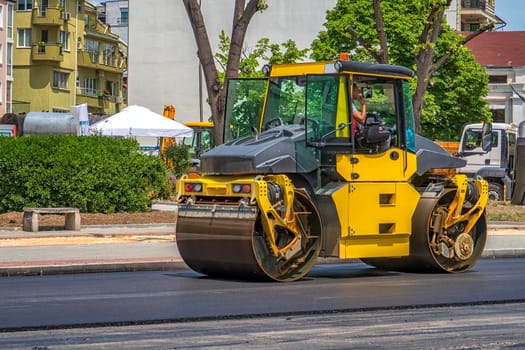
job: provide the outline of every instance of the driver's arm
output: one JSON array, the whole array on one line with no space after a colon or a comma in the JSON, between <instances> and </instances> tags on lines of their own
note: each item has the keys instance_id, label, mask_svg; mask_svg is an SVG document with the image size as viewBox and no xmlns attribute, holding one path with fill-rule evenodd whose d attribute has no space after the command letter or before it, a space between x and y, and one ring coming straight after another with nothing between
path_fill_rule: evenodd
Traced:
<instances>
[{"instance_id":1,"label":"driver's arm","mask_svg":"<svg viewBox=\"0 0 525 350\"><path fill-rule=\"evenodd\" d=\"M353 104L352 106L352 110L353 108L352 114L354 118L355 119L362 125L364 125L366 117L366 101L360 93L357 98L357 99L361 105L361 111L357 110Z\"/></svg>"}]
</instances>

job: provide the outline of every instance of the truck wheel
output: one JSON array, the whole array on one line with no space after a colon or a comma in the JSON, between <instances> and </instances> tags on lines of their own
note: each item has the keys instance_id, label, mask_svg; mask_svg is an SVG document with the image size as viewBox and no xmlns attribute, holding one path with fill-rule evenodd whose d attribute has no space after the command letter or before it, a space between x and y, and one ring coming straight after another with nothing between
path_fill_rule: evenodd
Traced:
<instances>
[{"instance_id":1,"label":"truck wheel","mask_svg":"<svg viewBox=\"0 0 525 350\"><path fill-rule=\"evenodd\" d=\"M504 189L502 185L497 183L489 182L488 191L488 199L494 201L503 201L504 199Z\"/></svg>"}]
</instances>

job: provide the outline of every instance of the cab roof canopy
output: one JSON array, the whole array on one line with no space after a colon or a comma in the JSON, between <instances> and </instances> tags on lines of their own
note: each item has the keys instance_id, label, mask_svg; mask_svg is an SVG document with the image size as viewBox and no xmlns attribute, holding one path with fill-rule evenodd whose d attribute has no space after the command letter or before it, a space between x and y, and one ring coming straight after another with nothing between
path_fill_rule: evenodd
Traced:
<instances>
[{"instance_id":1,"label":"cab roof canopy","mask_svg":"<svg viewBox=\"0 0 525 350\"><path fill-rule=\"evenodd\" d=\"M372 74L376 75L393 76L412 78L415 72L408 68L400 66L385 64L370 63L351 61L340 60L335 62L336 68L339 63L341 64L341 71L356 73Z\"/></svg>"}]
</instances>

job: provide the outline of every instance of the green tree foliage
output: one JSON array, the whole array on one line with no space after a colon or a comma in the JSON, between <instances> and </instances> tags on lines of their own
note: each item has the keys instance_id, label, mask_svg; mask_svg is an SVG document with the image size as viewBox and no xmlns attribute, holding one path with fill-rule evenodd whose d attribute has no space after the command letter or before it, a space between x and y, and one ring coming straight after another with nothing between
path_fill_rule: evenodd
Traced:
<instances>
[{"instance_id":1,"label":"green tree foliage","mask_svg":"<svg viewBox=\"0 0 525 350\"><path fill-rule=\"evenodd\" d=\"M190 155L189 146L185 144L175 144L169 146L165 149L164 154L165 159L173 165L173 174L178 177L187 172L191 168L192 162Z\"/></svg>"},{"instance_id":2,"label":"green tree foliage","mask_svg":"<svg viewBox=\"0 0 525 350\"><path fill-rule=\"evenodd\" d=\"M461 43L462 37L456 34L451 27L443 23L439 37L433 48L436 53L436 60L453 51L453 56L437 72L435 76L431 78L425 95L424 106L420 116L421 134L427 137L453 140L459 137L463 123L490 119L490 112L484 97L488 92L488 80L486 72L475 60L473 56ZM347 29L349 25L372 49L380 46L372 0L339 0L332 10L327 11L325 28L312 43L312 58L316 60L332 59L337 58L340 52L348 52L354 60L373 62L378 60L364 46L357 42ZM444 0L420 0L390 1L384 0L380 2L386 41L388 45L388 63L395 64L415 69L415 56L428 44L417 44L432 5L446 3ZM412 86L414 92L417 81L414 80Z\"/></svg>"},{"instance_id":3,"label":"green tree foliage","mask_svg":"<svg viewBox=\"0 0 525 350\"><path fill-rule=\"evenodd\" d=\"M0 176L2 180L0 188L0 212L20 211L25 207L77 207L82 212L98 212L105 213L147 211L153 199L168 195L168 173L167 168L162 159L138 153L138 142L128 139L117 139L97 136L85 137L63 136L47 136L29 137L0 138Z\"/></svg>"},{"instance_id":4,"label":"green tree foliage","mask_svg":"<svg viewBox=\"0 0 525 350\"><path fill-rule=\"evenodd\" d=\"M427 91L421 122L422 134L433 139L442 140L459 141L463 124L490 120L490 111L484 98L488 92L488 77L484 68L479 65L466 47L459 49L456 59L452 59L447 62L433 79Z\"/></svg>"},{"instance_id":5,"label":"green tree foliage","mask_svg":"<svg viewBox=\"0 0 525 350\"><path fill-rule=\"evenodd\" d=\"M262 65L267 63L272 64L280 64L293 63L307 57L309 49L298 49L295 41L290 39L284 43L278 44L270 43L269 38L260 38L253 47L245 47L242 51L239 67L239 72L238 77L243 78L254 78L263 76L261 69ZM219 74L222 83L224 82L225 70L228 60L228 52L231 42L229 36L222 30L219 36L219 42L218 46L219 50L215 55L216 60L222 68Z\"/></svg>"}]
</instances>

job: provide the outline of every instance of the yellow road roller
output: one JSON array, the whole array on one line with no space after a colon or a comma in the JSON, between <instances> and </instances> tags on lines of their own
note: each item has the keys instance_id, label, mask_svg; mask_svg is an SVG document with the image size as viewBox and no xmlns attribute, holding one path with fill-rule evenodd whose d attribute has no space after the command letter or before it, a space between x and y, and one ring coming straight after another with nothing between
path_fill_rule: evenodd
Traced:
<instances>
[{"instance_id":1,"label":"yellow road roller","mask_svg":"<svg viewBox=\"0 0 525 350\"><path fill-rule=\"evenodd\" d=\"M465 161L452 156L437 144L416 134L409 83L414 74L412 70L399 66L338 60L334 61L264 66L265 78L234 79L227 82L224 142L201 156L201 178L182 176L178 183L178 210L176 228L176 239L181 256L189 267L211 277L256 280L294 281L306 275L319 257L358 259L379 269L421 272L463 272L474 266L484 249L487 229L485 210L488 194L487 181L468 177L435 169L453 169L465 166ZM486 137L484 147L490 147L490 137ZM490 123L486 133L490 136Z\"/></svg>"}]
</instances>

